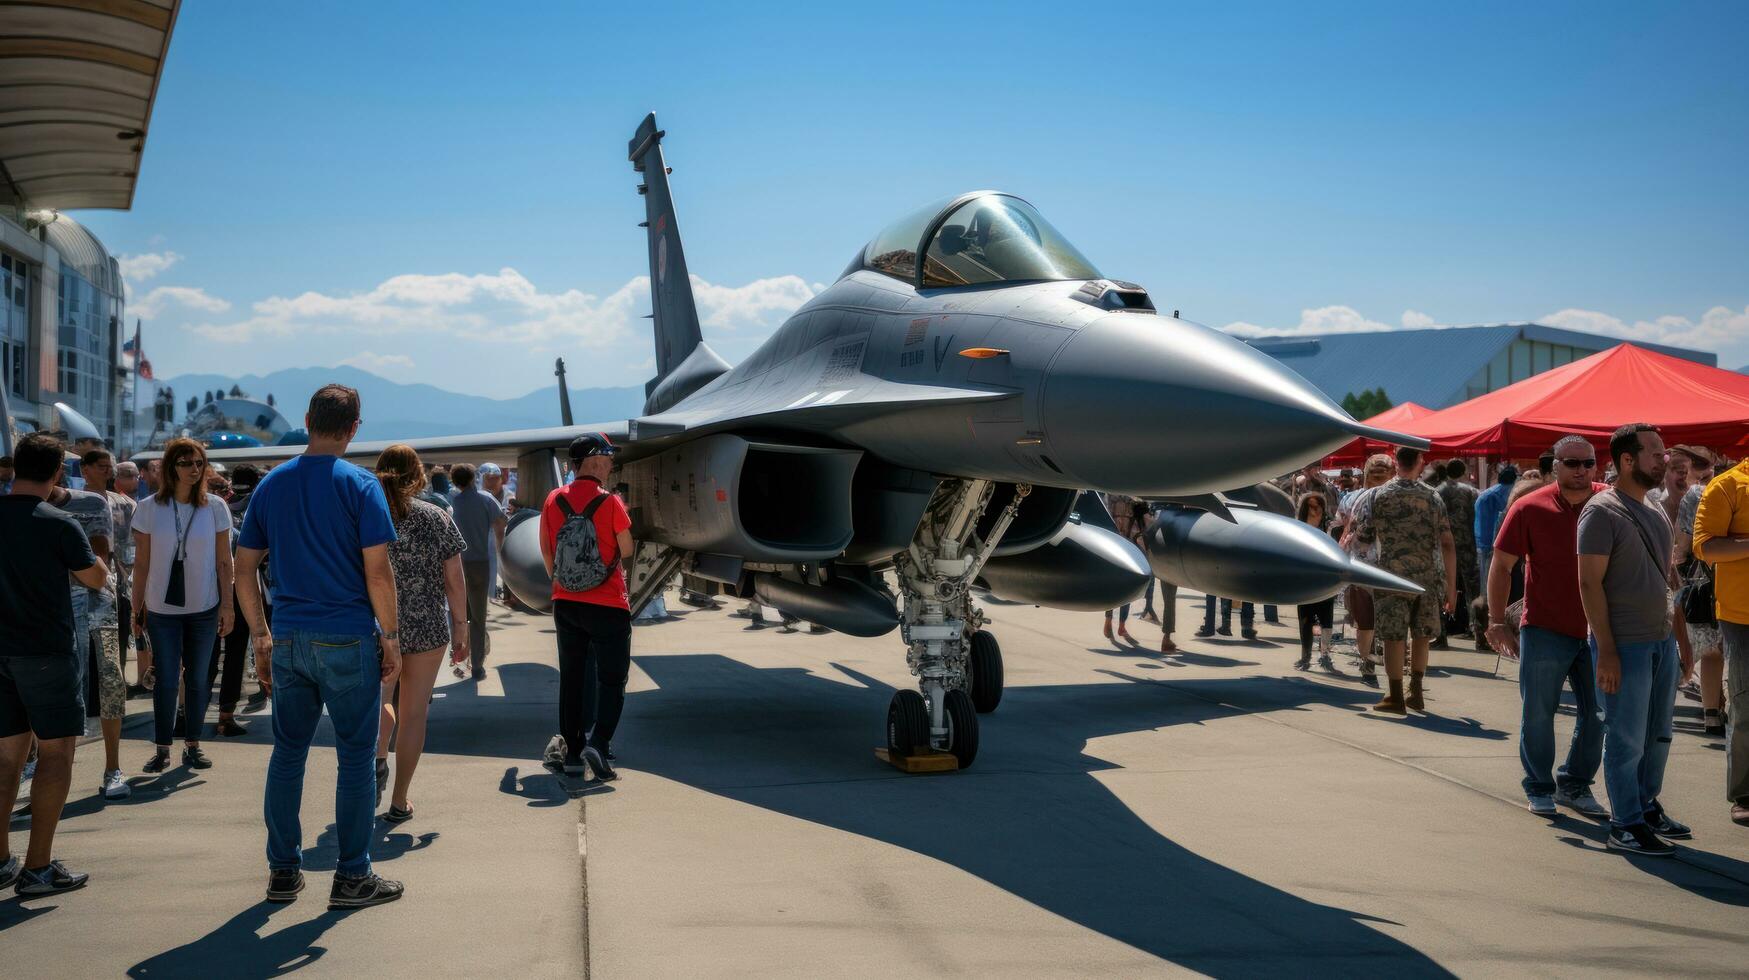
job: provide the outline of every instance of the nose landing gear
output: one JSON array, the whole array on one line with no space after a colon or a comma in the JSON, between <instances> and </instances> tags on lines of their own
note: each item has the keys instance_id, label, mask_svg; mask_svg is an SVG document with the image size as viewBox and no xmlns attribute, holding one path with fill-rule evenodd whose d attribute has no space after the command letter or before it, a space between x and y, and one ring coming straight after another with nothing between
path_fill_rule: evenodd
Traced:
<instances>
[{"instance_id":1,"label":"nose landing gear","mask_svg":"<svg viewBox=\"0 0 1749 980\"><path fill-rule=\"evenodd\" d=\"M975 529L991 498L994 483L983 480L947 480L937 488L908 550L895 561L904 605L901 630L908 647L907 663L919 680L920 692L902 691L895 694L888 713L888 750L895 758L933 751L951 753L962 769L971 766L979 746L977 713L994 709L1001 698L1002 671L999 647L991 634L982 630L983 612L972 605L968 588L1000 541L1032 487L1022 484L993 524L986 539L979 540Z\"/></svg>"}]
</instances>

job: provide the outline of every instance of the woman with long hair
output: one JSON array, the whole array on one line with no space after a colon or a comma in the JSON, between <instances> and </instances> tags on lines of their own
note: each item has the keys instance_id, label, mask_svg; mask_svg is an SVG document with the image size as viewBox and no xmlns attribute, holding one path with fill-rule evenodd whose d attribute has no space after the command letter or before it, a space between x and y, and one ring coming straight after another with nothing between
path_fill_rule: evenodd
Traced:
<instances>
[{"instance_id":1,"label":"woman with long hair","mask_svg":"<svg viewBox=\"0 0 1749 980\"><path fill-rule=\"evenodd\" d=\"M1333 673L1335 668L1330 655L1335 597L1331 596L1319 602L1299 605L1297 609L1301 652L1294 669L1301 671L1309 670L1312 647L1314 626L1319 627L1320 667ZM1297 519L1316 528L1321 532L1329 533L1332 515L1326 514L1327 497L1314 489L1301 494L1297 503Z\"/></svg>"},{"instance_id":2,"label":"woman with long hair","mask_svg":"<svg viewBox=\"0 0 1749 980\"><path fill-rule=\"evenodd\" d=\"M396 761L391 807L383 819L394 824L413 818L408 798L410 783L424 746L429 702L445 648L452 649L451 662L458 664L468 661L465 590L461 562L465 541L447 511L418 497L426 485L425 469L413 447L398 443L381 452L375 471L383 487L396 528L396 540L389 545L390 562L394 572L404 662L397 683L383 689L376 778L379 806L389 772L387 757L392 737L395 741Z\"/></svg>"},{"instance_id":3,"label":"woman with long hair","mask_svg":"<svg viewBox=\"0 0 1749 980\"><path fill-rule=\"evenodd\" d=\"M208 769L213 764L200 748L200 737L211 692L209 669L216 636L226 636L233 627L231 517L223 499L207 493L208 466L205 448L195 440L180 437L165 444L159 490L138 505L133 525L135 556L133 590L135 635L150 634L150 651L141 650L139 665L142 675L156 663L154 692L155 756L143 767L146 773L159 773L168 768L177 710L178 688L182 686L187 715L182 763L194 769Z\"/></svg>"}]
</instances>

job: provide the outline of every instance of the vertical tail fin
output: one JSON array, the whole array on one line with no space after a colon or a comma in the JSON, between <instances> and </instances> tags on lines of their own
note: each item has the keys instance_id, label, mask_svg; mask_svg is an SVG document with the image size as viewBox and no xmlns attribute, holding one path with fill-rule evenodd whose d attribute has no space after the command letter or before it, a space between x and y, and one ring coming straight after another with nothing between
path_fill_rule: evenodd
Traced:
<instances>
[{"instance_id":1,"label":"vertical tail fin","mask_svg":"<svg viewBox=\"0 0 1749 980\"><path fill-rule=\"evenodd\" d=\"M651 285L657 374L651 385L652 390L692 353L703 340L670 192L667 172L660 143L665 131L658 129L653 112L644 119L629 143L629 158L635 169L645 177L638 191L645 196Z\"/></svg>"}]
</instances>

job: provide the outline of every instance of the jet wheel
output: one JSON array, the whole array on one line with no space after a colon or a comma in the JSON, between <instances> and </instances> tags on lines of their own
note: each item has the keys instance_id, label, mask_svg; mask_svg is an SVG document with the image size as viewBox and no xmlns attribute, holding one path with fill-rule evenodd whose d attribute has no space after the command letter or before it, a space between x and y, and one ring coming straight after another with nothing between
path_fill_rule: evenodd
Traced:
<instances>
[{"instance_id":1,"label":"jet wheel","mask_svg":"<svg viewBox=\"0 0 1749 980\"><path fill-rule=\"evenodd\" d=\"M1004 673L1002 656L999 644L993 634L980 629L972 635L969 656L971 701L977 713L989 713L994 711L1001 701L1004 685Z\"/></svg>"},{"instance_id":2,"label":"jet wheel","mask_svg":"<svg viewBox=\"0 0 1749 980\"><path fill-rule=\"evenodd\" d=\"M948 730L948 740L947 751L954 755L960 769L970 768L977 754L979 745L979 721L970 696L963 690L954 689L946 692L944 706Z\"/></svg>"},{"instance_id":3,"label":"jet wheel","mask_svg":"<svg viewBox=\"0 0 1749 980\"><path fill-rule=\"evenodd\" d=\"M895 693L890 703L887 718L887 743L889 751L896 756L908 756L931 750L929 712L922 695L915 690L900 690Z\"/></svg>"}]
</instances>

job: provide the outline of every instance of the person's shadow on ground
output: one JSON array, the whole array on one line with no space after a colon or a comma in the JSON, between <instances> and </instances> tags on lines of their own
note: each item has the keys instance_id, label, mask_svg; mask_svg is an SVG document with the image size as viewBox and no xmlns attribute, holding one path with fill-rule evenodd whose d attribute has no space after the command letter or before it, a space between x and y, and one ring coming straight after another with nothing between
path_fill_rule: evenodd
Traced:
<instances>
[{"instance_id":1,"label":"person's shadow on ground","mask_svg":"<svg viewBox=\"0 0 1749 980\"><path fill-rule=\"evenodd\" d=\"M236 980L261 980L281 976L317 962L328 950L314 943L330 928L346 916L344 912L329 910L317 917L268 934L261 934L273 914L290 906L262 901L237 914L212 932L192 942L145 959L127 970L127 975L134 978L220 976Z\"/></svg>"},{"instance_id":2,"label":"person's shadow on ground","mask_svg":"<svg viewBox=\"0 0 1749 980\"><path fill-rule=\"evenodd\" d=\"M586 781L582 778L572 779L541 769L527 775L520 775L520 766L506 768L499 787L502 793L526 799L528 808L549 808L562 806L581 797L613 792L613 786L595 781Z\"/></svg>"},{"instance_id":3,"label":"person's shadow on ground","mask_svg":"<svg viewBox=\"0 0 1749 980\"><path fill-rule=\"evenodd\" d=\"M408 853L425 849L433 844L440 835L434 831L417 835L401 832L385 832L384 827L392 826L377 818L373 823L373 836L370 846L370 859L373 864L397 859ZM336 824L329 823L313 845L304 849L302 856L304 872L336 870L339 843Z\"/></svg>"}]
</instances>

